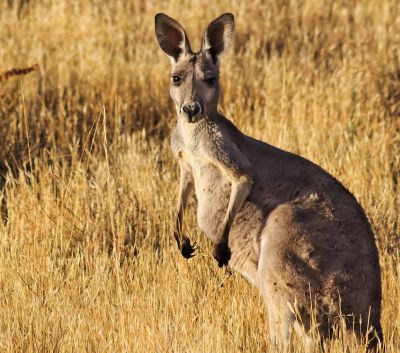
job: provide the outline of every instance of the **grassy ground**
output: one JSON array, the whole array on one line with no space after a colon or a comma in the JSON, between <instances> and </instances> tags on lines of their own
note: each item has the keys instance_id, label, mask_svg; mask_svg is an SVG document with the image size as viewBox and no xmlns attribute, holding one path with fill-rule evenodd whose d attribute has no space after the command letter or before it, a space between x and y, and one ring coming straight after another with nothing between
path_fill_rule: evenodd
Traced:
<instances>
[{"instance_id":1,"label":"grassy ground","mask_svg":"<svg viewBox=\"0 0 400 353\"><path fill-rule=\"evenodd\" d=\"M194 200L186 217L187 232L200 244L199 254L189 262L181 258L171 240L178 173L169 148L168 137L175 122L174 109L168 95L169 61L158 48L154 35L153 20L155 13L163 11L183 22L195 49L207 23L222 12L230 11L236 15L236 36L234 48L223 60L221 111L245 132L279 147L298 153L321 165L339 179L354 193L365 209L374 228L380 253L383 276L383 327L389 352L400 352L400 251L399 240L400 97L400 4L397 0L323 1L213 1L122 1L81 0L77 1L20 1L0 2L0 72L39 63L37 71L25 77L0 81L0 156L2 219L0 223L0 352L271 352L265 308L257 290L238 275L219 269L211 256L210 244L196 227ZM344 336L329 343L328 352L361 352L363 348ZM295 342L297 351L302 351L302 346Z\"/></svg>"}]
</instances>

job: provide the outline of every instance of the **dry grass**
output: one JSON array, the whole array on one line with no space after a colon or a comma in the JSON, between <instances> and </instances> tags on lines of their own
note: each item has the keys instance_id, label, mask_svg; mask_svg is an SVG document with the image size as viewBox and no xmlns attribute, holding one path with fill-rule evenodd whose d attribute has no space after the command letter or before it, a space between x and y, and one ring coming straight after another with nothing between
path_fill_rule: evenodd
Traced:
<instances>
[{"instance_id":1,"label":"dry grass","mask_svg":"<svg viewBox=\"0 0 400 353\"><path fill-rule=\"evenodd\" d=\"M186 229L201 246L200 254L188 262L181 258L171 240L177 185L177 168L168 147L168 137L175 120L173 108L168 96L169 63L157 46L152 21L156 12L163 11L180 20L186 27L194 47L198 45L202 29L214 17L227 10L236 14L237 28L234 50L223 61L221 110L247 133L282 148L301 154L321 165L344 182L364 206L374 228L380 250L383 275L383 327L389 352L400 352L400 252L399 239L400 100L400 4L397 0L325 1L213 1L143 1L101 0L59 1L39 0L34 1L1 1L0 6L0 72L38 62L39 70L23 79L15 78L0 83L6 97L0 101L0 157L2 216L0 227L0 352L7 352L271 352L263 303L257 291L236 274L232 276L217 267L210 254L210 244L196 227L193 205L187 216ZM346 338L339 338L330 343L327 352L361 352L363 347Z\"/></svg>"}]
</instances>

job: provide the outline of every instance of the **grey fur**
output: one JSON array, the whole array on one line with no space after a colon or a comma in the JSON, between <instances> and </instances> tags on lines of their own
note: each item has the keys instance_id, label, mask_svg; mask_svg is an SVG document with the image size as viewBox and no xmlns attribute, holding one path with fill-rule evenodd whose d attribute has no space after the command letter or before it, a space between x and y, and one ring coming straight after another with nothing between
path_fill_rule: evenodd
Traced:
<instances>
[{"instance_id":1,"label":"grey fur","mask_svg":"<svg viewBox=\"0 0 400 353\"><path fill-rule=\"evenodd\" d=\"M182 235L182 214L190 188L194 186L197 202L197 221L200 228L215 244L214 255L220 266L228 264L260 289L268 310L270 335L275 343L287 347L292 327L307 340L307 334L311 324L310 312L311 304L315 306L320 335L329 336L331 326L338 323L339 314L349 315L348 325L361 322L361 328L355 331L366 334L369 327L373 328L370 347L375 347L383 338L380 322L381 306L381 278L378 253L371 227L362 209L354 197L333 177L317 165L299 156L279 149L242 133L227 119L217 112L219 89L218 75L220 50L213 50L219 57L211 57L210 42L218 48L228 47L222 41L232 37L233 15L223 15L209 25L219 31L207 30L206 50L198 53L183 52L176 62L172 61L172 75L179 75L180 85L171 84L171 95L177 108L178 120L171 139L171 147L180 167L181 177L175 237L184 256L189 257L194 254L188 238ZM181 105L194 102L201 104L202 112L193 120L182 112ZM205 81L212 75L217 81L211 85ZM157 35L163 34L163 28L156 23ZM185 34L186 47L191 48ZM216 38L210 38L210 33L216 33ZM295 306L297 311L297 316L292 312Z\"/></svg>"}]
</instances>

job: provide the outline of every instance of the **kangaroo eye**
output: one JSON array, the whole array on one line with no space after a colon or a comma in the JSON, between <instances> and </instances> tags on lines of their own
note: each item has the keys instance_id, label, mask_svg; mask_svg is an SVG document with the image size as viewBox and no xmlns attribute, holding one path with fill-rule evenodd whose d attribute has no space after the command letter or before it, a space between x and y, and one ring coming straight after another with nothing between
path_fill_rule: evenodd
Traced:
<instances>
[{"instance_id":1,"label":"kangaroo eye","mask_svg":"<svg viewBox=\"0 0 400 353\"><path fill-rule=\"evenodd\" d=\"M173 83L178 84L181 82L181 78L178 76L173 76L172 79Z\"/></svg>"},{"instance_id":2,"label":"kangaroo eye","mask_svg":"<svg viewBox=\"0 0 400 353\"><path fill-rule=\"evenodd\" d=\"M204 80L207 84L212 85L214 85L215 84L217 80L216 77L210 77L212 78L208 78Z\"/></svg>"}]
</instances>

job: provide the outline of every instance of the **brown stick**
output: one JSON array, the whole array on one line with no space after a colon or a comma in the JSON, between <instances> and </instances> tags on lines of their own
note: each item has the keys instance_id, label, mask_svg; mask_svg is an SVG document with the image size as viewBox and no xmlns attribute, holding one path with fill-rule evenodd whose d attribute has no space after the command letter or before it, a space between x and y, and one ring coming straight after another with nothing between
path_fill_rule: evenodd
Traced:
<instances>
[{"instance_id":1,"label":"brown stick","mask_svg":"<svg viewBox=\"0 0 400 353\"><path fill-rule=\"evenodd\" d=\"M38 64L35 64L35 65L25 68L15 68L0 74L0 83L7 81L10 78L14 76L23 75L29 74L38 68Z\"/></svg>"}]
</instances>

